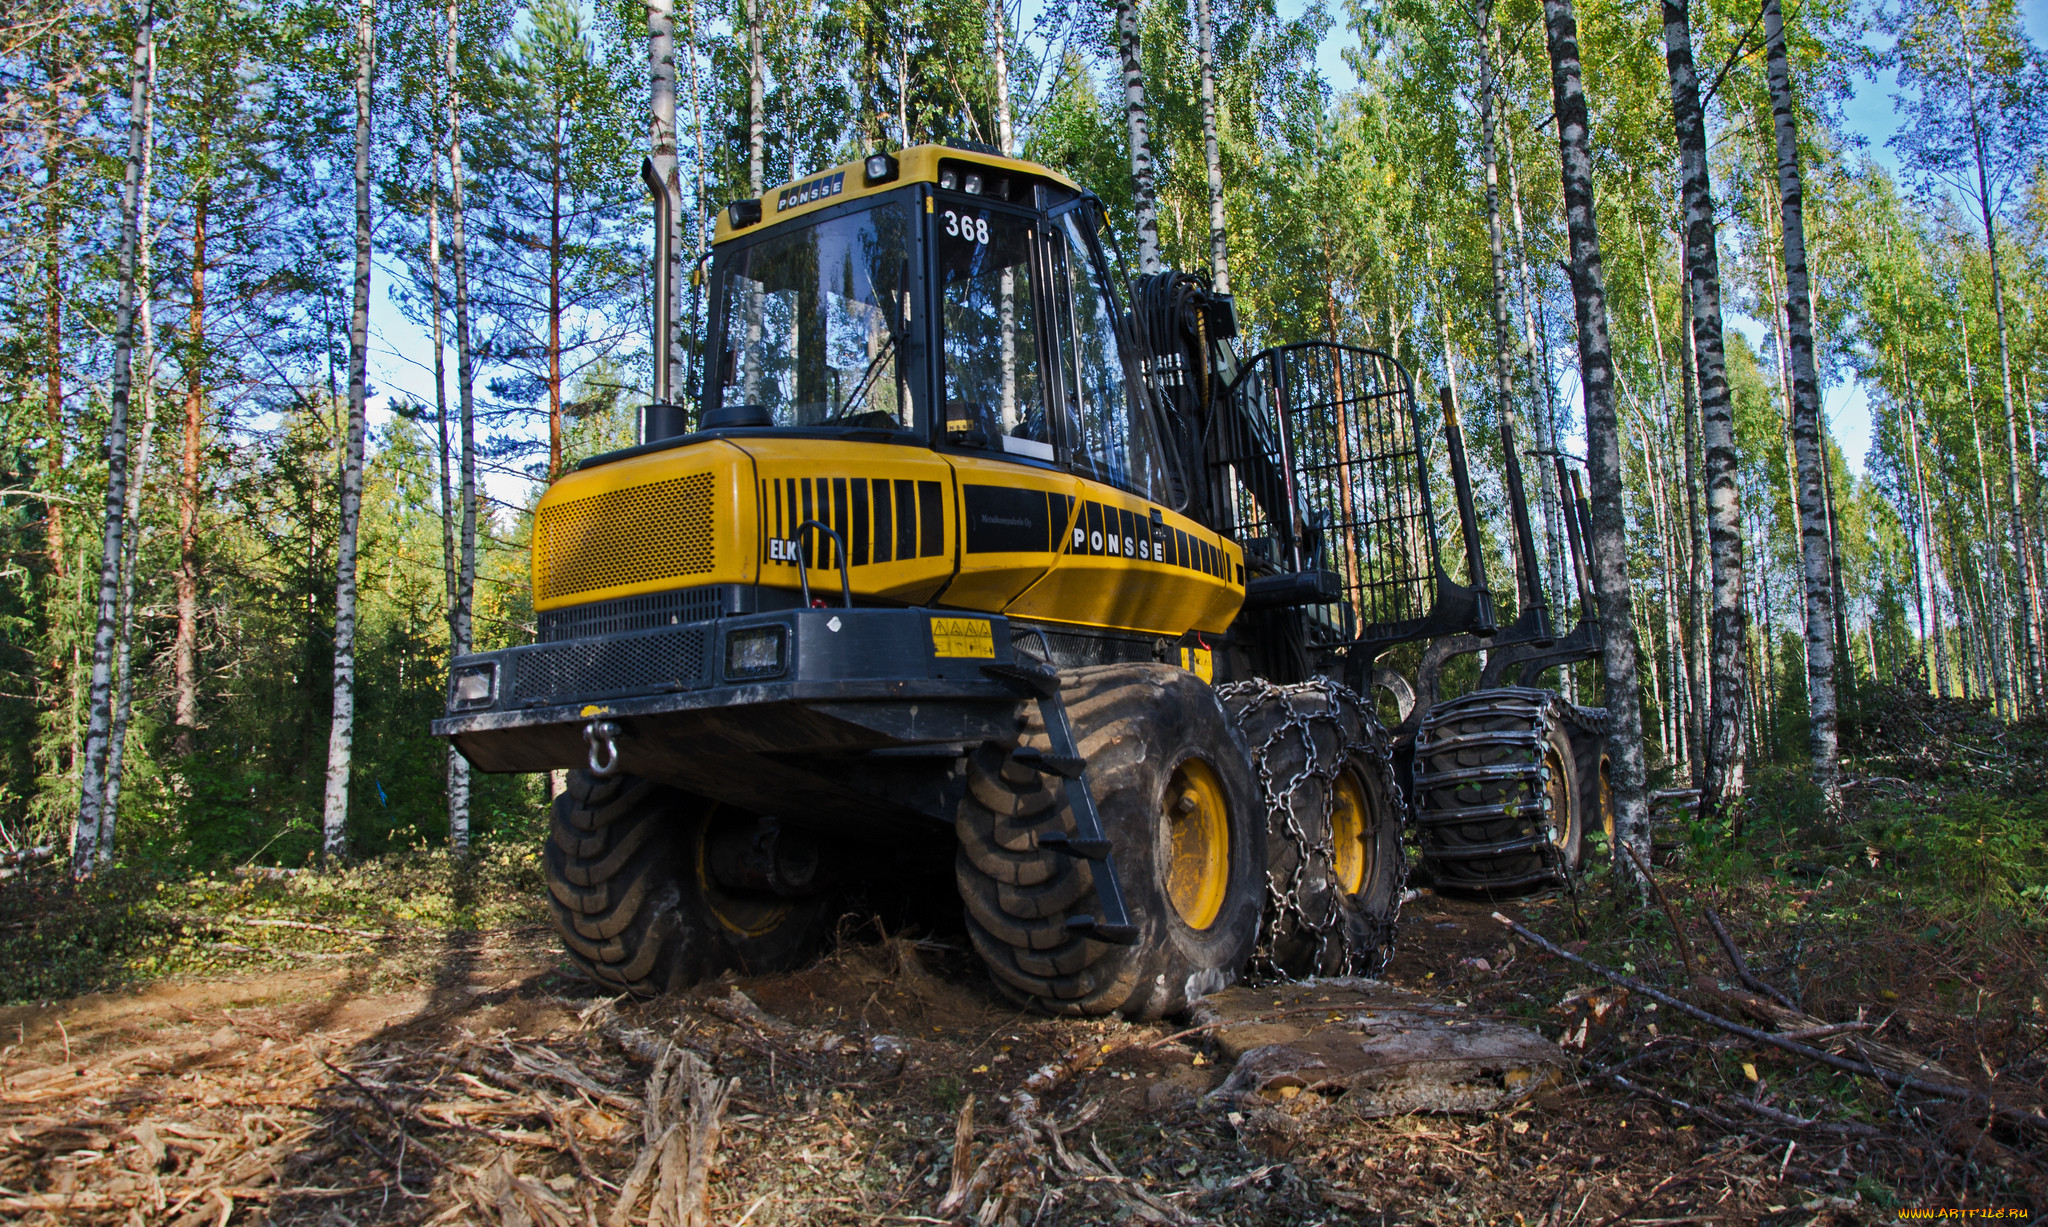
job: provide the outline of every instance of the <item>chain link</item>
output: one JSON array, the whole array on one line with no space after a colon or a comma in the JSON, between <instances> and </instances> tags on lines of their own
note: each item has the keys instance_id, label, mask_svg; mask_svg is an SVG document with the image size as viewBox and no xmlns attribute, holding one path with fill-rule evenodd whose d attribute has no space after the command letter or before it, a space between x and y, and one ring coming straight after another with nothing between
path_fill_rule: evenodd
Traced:
<instances>
[{"instance_id":1,"label":"chain link","mask_svg":"<svg viewBox=\"0 0 2048 1227\"><path fill-rule=\"evenodd\" d=\"M1334 680L1319 678L1283 687L1260 678L1217 686L1217 692L1244 730L1272 704L1282 715L1260 743L1249 747L1270 824L1274 815L1283 815L1285 836L1296 848L1295 866L1284 884L1270 871L1267 877L1268 907L1252 963L1253 974L1278 979L1294 978L1274 959L1273 941L1283 925L1310 936L1313 948L1311 969L1321 969L1333 950L1338 954L1337 975L1376 975L1391 959L1406 873L1405 862L1398 865L1392 902L1383 915L1366 914L1357 899L1338 892L1334 906L1312 916L1301 900L1312 872L1328 873L1335 860L1332 821L1338 776L1350 765L1367 766L1377 774L1393 814L1373 817L1399 822L1403 796L1394 778L1391 740L1374 711L1358 694ZM1304 830L1296 801L1301 789L1312 781L1321 782L1321 824L1315 831ZM1298 737L1304 750L1301 767L1285 780L1275 778L1276 748L1289 736ZM1340 715L1347 707L1357 715L1358 738L1347 735ZM1318 741L1316 725L1325 724L1334 735Z\"/></svg>"}]
</instances>

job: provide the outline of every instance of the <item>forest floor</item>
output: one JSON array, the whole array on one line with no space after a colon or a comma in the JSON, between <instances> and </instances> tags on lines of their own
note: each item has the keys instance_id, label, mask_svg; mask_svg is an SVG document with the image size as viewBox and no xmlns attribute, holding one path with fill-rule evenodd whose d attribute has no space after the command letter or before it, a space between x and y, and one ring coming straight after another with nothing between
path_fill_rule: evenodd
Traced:
<instances>
[{"instance_id":1,"label":"forest floor","mask_svg":"<svg viewBox=\"0 0 2048 1227\"><path fill-rule=\"evenodd\" d=\"M2048 1209L2041 1135L1966 1106L1898 1092L1682 1018L1509 936L1486 903L1420 894L1405 907L1391 981L1479 1015L1524 1023L1568 1046L1576 1074L1492 1115L1362 1119L1315 1093L1228 1103L1205 1097L1229 1069L1210 1036L1177 1026L1021 1014L995 991L954 933L846 941L806 971L721 981L652 1003L610 998L570 973L523 874L474 874L461 924L436 911L433 889L394 889L365 869L354 887L256 876L134 892L125 907L179 918L118 989L0 1008L0 1220L34 1223L475 1223L581 1225L687 1221L670 1209L704 1204L715 1224L1015 1223L1513 1223L1531 1225L1897 1222L1918 1210L1995 1210L2019 1222ZM1790 990L1810 1013L1945 1063L1961 1082L2039 1110L2047 1032L2038 927L1934 919L1843 871L1802 876L1761 868L1731 885L1660 872L1673 906L1620 912L1596 901L1600 889L1499 906L1538 934L1686 993L1668 917L1682 919L1703 962L1721 958L1699 915L1710 893L1760 976ZM84 942L53 885L31 907L0 890L0 983L42 983L35 934L73 958ZM995 1156L994 1198L942 1214L948 1190ZM1039 1131L1021 1151L1015 1117L1033 1071Z\"/></svg>"}]
</instances>

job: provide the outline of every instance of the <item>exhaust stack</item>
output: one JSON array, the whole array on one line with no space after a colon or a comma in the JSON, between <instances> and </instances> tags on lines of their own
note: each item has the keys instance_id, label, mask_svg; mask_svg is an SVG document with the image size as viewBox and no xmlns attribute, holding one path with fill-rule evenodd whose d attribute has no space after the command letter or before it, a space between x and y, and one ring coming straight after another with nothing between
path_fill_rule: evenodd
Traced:
<instances>
[{"instance_id":1,"label":"exhaust stack","mask_svg":"<svg viewBox=\"0 0 2048 1227\"><path fill-rule=\"evenodd\" d=\"M664 153L644 158L641 174L653 198L655 218L653 285L653 401L643 415L642 441L652 441L688 433L689 426L685 409L676 403L673 392L674 240L675 201L670 186L677 165L674 156Z\"/></svg>"}]
</instances>

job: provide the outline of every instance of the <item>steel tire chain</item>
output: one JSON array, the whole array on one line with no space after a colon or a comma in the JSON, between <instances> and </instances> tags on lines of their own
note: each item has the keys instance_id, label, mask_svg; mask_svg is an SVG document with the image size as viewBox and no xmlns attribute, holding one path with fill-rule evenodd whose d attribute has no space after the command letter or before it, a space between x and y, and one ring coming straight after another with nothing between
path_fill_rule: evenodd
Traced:
<instances>
[{"instance_id":1,"label":"steel tire chain","mask_svg":"<svg viewBox=\"0 0 2048 1227\"><path fill-rule=\"evenodd\" d=\"M1394 777L1391 740L1372 709L1356 692L1326 677L1285 687L1257 678L1216 687L1227 708L1242 699L1247 713L1277 702L1286 717L1262 743L1250 748L1267 814L1285 814L1287 836L1298 849L1294 871L1284 890L1269 873L1267 887L1273 918L1291 917L1300 929L1314 935L1314 964L1319 966L1334 939L1342 950L1341 975L1377 975L1391 959L1406 874L1405 860L1399 867L1393 907L1385 919L1367 918L1372 927L1364 952L1352 946L1342 930L1347 900L1318 920L1309 917L1299 903L1306 868L1318 857L1323 865L1335 862L1332 829L1336 778L1351 761L1359 757L1374 764L1396 816L1403 812L1402 793ZM1329 710L1348 702L1361 714L1360 727L1368 732L1369 741L1342 739L1335 753L1323 755L1311 731L1313 722L1333 720ZM1316 837L1303 830L1290 801L1298 789L1309 780L1323 781L1323 835ZM1303 769L1284 782L1274 780L1270 750L1284 736L1298 733L1307 749ZM1252 972L1275 979L1292 979L1273 961L1270 931L1262 933L1253 955ZM1325 700L1325 711L1305 711L1296 701L1303 694L1316 694Z\"/></svg>"},{"instance_id":2,"label":"steel tire chain","mask_svg":"<svg viewBox=\"0 0 2048 1227\"><path fill-rule=\"evenodd\" d=\"M1526 773L1536 784L1537 825L1543 837L1534 849L1546 872L1570 893L1576 906L1576 875L1563 863L1553 830L1542 743L1532 737L1546 714L1565 722L1585 717L1584 724L1604 735L1609 719L1606 709L1577 707L1555 692L1521 687L1501 687L1473 692L1433 708L1424 719L1415 739L1415 772L1419 777L1432 752L1430 737L1445 720L1467 717L1483 695L1492 700L1490 710L1504 714L1525 714L1532 734ZM1412 813L1419 820L1413 823L1419 854L1426 860L1433 859L1423 833L1421 797L1418 789ZM1453 771L1431 785L1431 790L1462 788Z\"/></svg>"}]
</instances>

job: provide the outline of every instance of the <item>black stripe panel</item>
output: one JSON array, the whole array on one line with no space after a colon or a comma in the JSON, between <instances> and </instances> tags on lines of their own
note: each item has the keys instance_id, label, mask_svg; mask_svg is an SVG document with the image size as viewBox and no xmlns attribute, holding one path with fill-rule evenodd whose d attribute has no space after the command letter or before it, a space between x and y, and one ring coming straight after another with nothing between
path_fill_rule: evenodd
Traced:
<instances>
[{"instance_id":1,"label":"black stripe panel","mask_svg":"<svg viewBox=\"0 0 2048 1227\"><path fill-rule=\"evenodd\" d=\"M1039 490L981 485L964 485L963 496L965 550L969 553L1011 552L1041 553L1048 549L1053 529L1046 492Z\"/></svg>"},{"instance_id":2,"label":"black stripe panel","mask_svg":"<svg viewBox=\"0 0 2048 1227\"><path fill-rule=\"evenodd\" d=\"M918 481L919 541L918 557L942 556L947 552L944 536L944 511L941 482Z\"/></svg>"}]
</instances>

